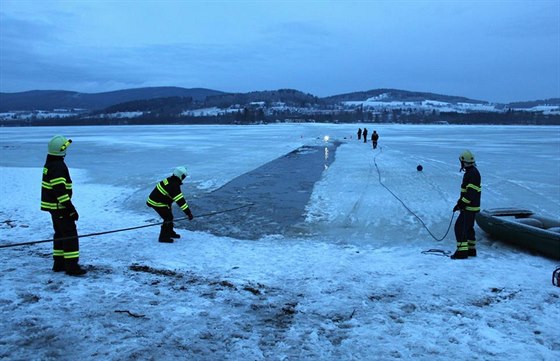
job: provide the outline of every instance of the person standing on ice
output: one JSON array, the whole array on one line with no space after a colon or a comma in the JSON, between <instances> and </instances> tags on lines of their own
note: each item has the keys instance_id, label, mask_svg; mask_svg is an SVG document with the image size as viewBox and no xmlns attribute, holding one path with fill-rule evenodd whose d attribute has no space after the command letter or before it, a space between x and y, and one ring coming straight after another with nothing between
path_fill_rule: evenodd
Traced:
<instances>
[{"instance_id":1,"label":"person standing on ice","mask_svg":"<svg viewBox=\"0 0 560 361\"><path fill-rule=\"evenodd\" d=\"M474 155L469 150L465 150L460 154L459 159L461 163L461 171L465 171L462 182L460 196L452 212L459 210L460 213L454 227L457 245L457 251L450 257L453 259L465 259L469 257L473 257L477 255L476 246L476 241L474 227L476 213L480 212L481 188L481 176L476 166Z\"/></svg>"},{"instance_id":2,"label":"person standing on ice","mask_svg":"<svg viewBox=\"0 0 560 361\"><path fill-rule=\"evenodd\" d=\"M358 137L358 140L361 140L362 129L360 128L359 128L357 133Z\"/></svg>"},{"instance_id":3,"label":"person standing on ice","mask_svg":"<svg viewBox=\"0 0 560 361\"><path fill-rule=\"evenodd\" d=\"M368 132L367 128L364 128L363 133L362 131L364 143L367 143L367 136Z\"/></svg>"},{"instance_id":4,"label":"person standing on ice","mask_svg":"<svg viewBox=\"0 0 560 361\"><path fill-rule=\"evenodd\" d=\"M374 131L371 137L373 149L375 149L377 148L378 138L379 140L379 135L374 129Z\"/></svg>"},{"instance_id":5,"label":"person standing on ice","mask_svg":"<svg viewBox=\"0 0 560 361\"><path fill-rule=\"evenodd\" d=\"M73 192L71 179L68 168L64 161L66 151L72 140L60 135L56 135L48 142L48 154L43 169L41 195L41 210L50 213L52 220L54 232L53 243L53 256L54 262L52 271L57 272L65 271L68 276L79 276L88 272L79 266L79 245L76 222L80 218L77 211L71 200Z\"/></svg>"},{"instance_id":6,"label":"person standing on ice","mask_svg":"<svg viewBox=\"0 0 560 361\"><path fill-rule=\"evenodd\" d=\"M194 218L188 204L185 199L181 190L182 181L187 177L187 171L185 167L180 166L175 168L171 176L159 182L148 197L147 201L147 205L155 210L164 222L161 227L159 238L159 242L166 243L174 243L173 238L180 238L180 235L174 231L173 216L171 206L174 201L191 221Z\"/></svg>"}]
</instances>

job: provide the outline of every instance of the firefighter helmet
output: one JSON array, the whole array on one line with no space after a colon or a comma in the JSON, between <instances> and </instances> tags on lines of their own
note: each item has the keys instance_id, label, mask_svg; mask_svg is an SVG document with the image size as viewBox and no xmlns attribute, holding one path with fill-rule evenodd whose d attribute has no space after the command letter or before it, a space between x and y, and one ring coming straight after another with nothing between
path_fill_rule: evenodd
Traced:
<instances>
[{"instance_id":1,"label":"firefighter helmet","mask_svg":"<svg viewBox=\"0 0 560 361\"><path fill-rule=\"evenodd\" d=\"M460 154L459 159L463 165L468 166L475 164L475 158L472 152L468 150L465 150Z\"/></svg>"},{"instance_id":2,"label":"firefighter helmet","mask_svg":"<svg viewBox=\"0 0 560 361\"><path fill-rule=\"evenodd\" d=\"M49 141L48 146L48 153L49 155L60 156L65 156L66 154L66 150L68 147L72 142L72 140L65 137L61 135L56 135Z\"/></svg>"},{"instance_id":3,"label":"firefighter helmet","mask_svg":"<svg viewBox=\"0 0 560 361\"><path fill-rule=\"evenodd\" d=\"M186 169L184 166L179 166L174 169L173 174L175 176L182 180L186 178L187 174L187 170Z\"/></svg>"}]
</instances>

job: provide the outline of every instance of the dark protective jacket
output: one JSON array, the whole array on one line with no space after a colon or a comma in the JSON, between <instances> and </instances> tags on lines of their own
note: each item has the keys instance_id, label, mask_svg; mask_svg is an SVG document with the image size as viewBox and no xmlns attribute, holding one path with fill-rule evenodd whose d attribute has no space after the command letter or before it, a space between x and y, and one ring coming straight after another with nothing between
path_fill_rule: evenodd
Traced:
<instances>
[{"instance_id":1,"label":"dark protective jacket","mask_svg":"<svg viewBox=\"0 0 560 361\"><path fill-rule=\"evenodd\" d=\"M72 195L72 182L68 168L64 161L64 157L60 156L48 155L43 169L41 195L41 210L50 212L60 210L66 210L70 213L75 211L75 208L71 201Z\"/></svg>"},{"instance_id":2,"label":"dark protective jacket","mask_svg":"<svg viewBox=\"0 0 560 361\"><path fill-rule=\"evenodd\" d=\"M475 212L480 212L481 186L481 177L479 172L477 168L473 165L465 168L465 172L461 186L461 194L459 199L457 203L459 209L464 210Z\"/></svg>"},{"instance_id":3,"label":"dark protective jacket","mask_svg":"<svg viewBox=\"0 0 560 361\"><path fill-rule=\"evenodd\" d=\"M173 175L159 182L150 194L147 200L147 205L151 207L158 208L165 207L169 208L174 201L180 207L185 213L189 207L182 193L180 186L182 185L182 181L177 177Z\"/></svg>"},{"instance_id":4,"label":"dark protective jacket","mask_svg":"<svg viewBox=\"0 0 560 361\"><path fill-rule=\"evenodd\" d=\"M371 137L372 141L378 141L379 137L378 133L376 133L375 130Z\"/></svg>"}]
</instances>

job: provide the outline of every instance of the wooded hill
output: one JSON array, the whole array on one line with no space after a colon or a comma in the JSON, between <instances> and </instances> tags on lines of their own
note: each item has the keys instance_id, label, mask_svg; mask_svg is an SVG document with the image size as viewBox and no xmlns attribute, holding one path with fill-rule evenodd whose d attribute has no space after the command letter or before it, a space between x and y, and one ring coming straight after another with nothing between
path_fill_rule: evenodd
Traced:
<instances>
[{"instance_id":1,"label":"wooded hill","mask_svg":"<svg viewBox=\"0 0 560 361\"><path fill-rule=\"evenodd\" d=\"M188 89L173 87L159 87L124 90L113 92L90 94L62 91L35 91L20 93L1 93L1 104L4 114L0 114L0 125L8 126L29 125L76 125L121 124L245 124L283 122L321 122L410 123L490 124L540 124L545 125L560 124L560 99L552 99L504 104L495 104L463 97L392 89L379 89L343 94L322 98L293 89L284 89L243 93L228 93L206 89Z\"/></svg>"}]
</instances>

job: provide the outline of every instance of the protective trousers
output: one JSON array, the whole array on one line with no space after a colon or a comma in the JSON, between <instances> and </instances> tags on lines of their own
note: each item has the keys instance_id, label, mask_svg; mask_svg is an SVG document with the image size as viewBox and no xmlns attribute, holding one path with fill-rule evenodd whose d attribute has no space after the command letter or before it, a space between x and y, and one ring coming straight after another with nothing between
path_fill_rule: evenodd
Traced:
<instances>
[{"instance_id":1,"label":"protective trousers","mask_svg":"<svg viewBox=\"0 0 560 361\"><path fill-rule=\"evenodd\" d=\"M53 270L58 271L62 271L75 268L74 267L79 262L79 242L77 237L78 235L75 221L71 219L66 212L60 211L52 211L51 214L54 232L53 243L53 255L54 263Z\"/></svg>"},{"instance_id":2,"label":"protective trousers","mask_svg":"<svg viewBox=\"0 0 560 361\"><path fill-rule=\"evenodd\" d=\"M461 211L457 220L454 227L455 235L457 243L457 251L465 251L474 250L476 246L476 241L474 228L476 212L473 212L465 210Z\"/></svg>"},{"instance_id":3,"label":"protective trousers","mask_svg":"<svg viewBox=\"0 0 560 361\"><path fill-rule=\"evenodd\" d=\"M168 241L173 233L174 224L173 223L173 219L174 219L172 211L170 207L152 207L158 214L162 218L164 222L161 227L159 238L160 241Z\"/></svg>"}]
</instances>

